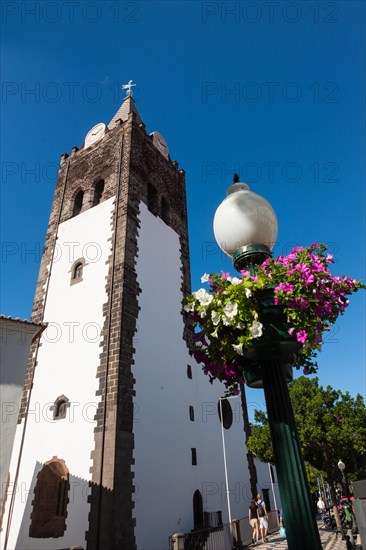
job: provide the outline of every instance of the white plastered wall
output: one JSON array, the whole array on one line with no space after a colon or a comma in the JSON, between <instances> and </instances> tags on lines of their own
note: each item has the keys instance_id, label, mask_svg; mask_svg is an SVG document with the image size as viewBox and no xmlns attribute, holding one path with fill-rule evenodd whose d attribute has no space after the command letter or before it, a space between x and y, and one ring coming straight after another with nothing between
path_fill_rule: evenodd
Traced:
<instances>
[{"instance_id":1,"label":"white plastered wall","mask_svg":"<svg viewBox=\"0 0 366 550\"><path fill-rule=\"evenodd\" d=\"M217 382L212 385L190 355L183 339L182 296L181 288L182 280L179 236L160 219L156 217L141 202L138 248L137 274L141 292L138 298L140 308L134 345L135 350L133 372L136 382L134 425L135 441L135 495L136 541L138 550L150 550L168 548L168 536L178 531L189 532L193 527L193 494L198 489L202 494L204 511L211 512L222 511L224 522L228 521L228 516L221 430L217 410L218 398L224 394L224 386ZM232 518L241 518L247 515L248 503L251 497L240 401L239 397L230 400L234 419L232 427L224 431ZM191 464L191 448L197 448L197 467ZM189 405L194 406L195 422L189 419ZM192 365L193 379L187 378L187 364Z\"/></svg>"},{"instance_id":2,"label":"white plastered wall","mask_svg":"<svg viewBox=\"0 0 366 550\"><path fill-rule=\"evenodd\" d=\"M0 319L0 399L1 415L0 428L1 436L0 459L0 481L1 487L0 496L1 498L0 505L2 508L3 502L3 498L6 491L8 476L12 450L16 429L20 406L23 386L27 364L32 338L40 327L37 325L14 320Z\"/></svg>"},{"instance_id":3,"label":"white plastered wall","mask_svg":"<svg viewBox=\"0 0 366 550\"><path fill-rule=\"evenodd\" d=\"M88 500L91 461L90 454L94 446L94 417L97 404L96 391L100 385L96 375L101 349L99 345L101 332L104 322L102 307L107 300L105 289L108 267L106 263L110 254L111 218L114 206L114 198L110 198L99 205L82 213L60 225L46 302L44 320L50 324L43 334L39 348L30 405L30 410L21 460L17 490L9 540L8 549L35 550L64 548L79 545L85 548L85 533L88 529ZM37 539L28 537L30 520L31 504L37 474L45 463L54 456L64 460L70 473L70 486L68 512L64 537ZM66 418L54 421L50 407L59 395L65 395L70 401ZM82 256L85 260L82 282L70 285L71 266ZM15 475L23 426L23 422L17 430L10 472L12 482ZM5 512L3 538L8 518L8 510Z\"/></svg>"}]
</instances>

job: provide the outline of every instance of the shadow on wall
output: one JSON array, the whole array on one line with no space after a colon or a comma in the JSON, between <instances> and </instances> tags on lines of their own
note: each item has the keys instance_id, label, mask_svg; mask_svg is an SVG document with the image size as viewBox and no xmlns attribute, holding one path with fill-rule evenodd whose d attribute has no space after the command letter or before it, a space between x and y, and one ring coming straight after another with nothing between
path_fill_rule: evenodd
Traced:
<instances>
[{"instance_id":1,"label":"shadow on wall","mask_svg":"<svg viewBox=\"0 0 366 550\"><path fill-rule=\"evenodd\" d=\"M12 520L14 530L16 521L16 515L19 510L24 510L15 546L10 545L10 538L7 546L8 550L22 550L26 548L36 550L63 550L67 549L82 550L86 548L85 540L89 522L91 484L87 480L70 474L65 461L56 456L44 464L36 462L30 486L25 482L20 482L15 490L15 502ZM6 502L10 503L12 496L12 484L10 484ZM3 524L3 540L5 541L7 525ZM112 495L112 491L106 490L102 492Z\"/></svg>"}]
</instances>

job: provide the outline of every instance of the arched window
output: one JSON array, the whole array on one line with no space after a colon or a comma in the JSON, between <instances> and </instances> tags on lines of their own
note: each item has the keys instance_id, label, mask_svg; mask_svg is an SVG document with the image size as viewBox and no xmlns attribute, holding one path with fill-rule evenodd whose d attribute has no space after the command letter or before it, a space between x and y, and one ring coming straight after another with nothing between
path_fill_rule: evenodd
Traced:
<instances>
[{"instance_id":1,"label":"arched window","mask_svg":"<svg viewBox=\"0 0 366 550\"><path fill-rule=\"evenodd\" d=\"M228 400L226 399L222 399L218 401L218 413L220 421L221 422L222 421L224 429L228 429L231 427L233 420L233 414L231 406ZM222 407L222 415L223 419L221 419L221 409ZM221 400L221 408L220 406L220 402Z\"/></svg>"},{"instance_id":2,"label":"arched window","mask_svg":"<svg viewBox=\"0 0 366 550\"><path fill-rule=\"evenodd\" d=\"M164 222L168 224L169 222L169 209L168 204L165 198L163 197L161 200L161 217Z\"/></svg>"},{"instance_id":3,"label":"arched window","mask_svg":"<svg viewBox=\"0 0 366 550\"><path fill-rule=\"evenodd\" d=\"M78 215L81 211L83 203L84 191L80 190L79 190L75 196L74 201L73 212L73 216L74 216Z\"/></svg>"},{"instance_id":4,"label":"arched window","mask_svg":"<svg viewBox=\"0 0 366 550\"><path fill-rule=\"evenodd\" d=\"M197 529L202 529L203 527L204 520L203 503L202 495L200 491L196 490L193 496L193 508L194 528Z\"/></svg>"},{"instance_id":5,"label":"arched window","mask_svg":"<svg viewBox=\"0 0 366 550\"><path fill-rule=\"evenodd\" d=\"M81 278L83 273L83 265L80 261L79 263L77 263L74 270L73 277L74 279Z\"/></svg>"},{"instance_id":6,"label":"arched window","mask_svg":"<svg viewBox=\"0 0 366 550\"><path fill-rule=\"evenodd\" d=\"M85 265L85 261L84 258L79 258L79 259L75 261L71 268L71 277L70 284L74 284L82 281L83 279L83 269Z\"/></svg>"},{"instance_id":7,"label":"arched window","mask_svg":"<svg viewBox=\"0 0 366 550\"><path fill-rule=\"evenodd\" d=\"M147 205L150 211L154 214L156 214L157 208L157 192L155 187L150 183L148 183L148 205Z\"/></svg>"},{"instance_id":8,"label":"arched window","mask_svg":"<svg viewBox=\"0 0 366 550\"><path fill-rule=\"evenodd\" d=\"M37 480L34 492L33 506L29 531L29 536L33 538L56 538L62 536L66 529L67 505L69 501L68 494L70 488L69 479L69 471L65 464L64 460L53 457L50 461L45 464L37 476Z\"/></svg>"},{"instance_id":9,"label":"arched window","mask_svg":"<svg viewBox=\"0 0 366 550\"><path fill-rule=\"evenodd\" d=\"M58 397L57 398L52 406L51 406L50 410L53 411L53 419L56 420L67 418L66 417L67 408L70 407L70 402L68 398L64 395L62 395Z\"/></svg>"},{"instance_id":10,"label":"arched window","mask_svg":"<svg viewBox=\"0 0 366 550\"><path fill-rule=\"evenodd\" d=\"M98 205L101 201L103 195L104 189L104 180L98 180L96 184L95 183L94 191L93 206L94 206Z\"/></svg>"}]
</instances>

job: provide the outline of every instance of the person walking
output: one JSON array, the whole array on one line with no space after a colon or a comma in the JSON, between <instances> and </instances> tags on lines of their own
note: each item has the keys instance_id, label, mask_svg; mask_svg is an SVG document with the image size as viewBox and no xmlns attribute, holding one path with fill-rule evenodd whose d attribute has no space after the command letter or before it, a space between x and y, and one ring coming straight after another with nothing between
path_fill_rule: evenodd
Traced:
<instances>
[{"instance_id":1,"label":"person walking","mask_svg":"<svg viewBox=\"0 0 366 550\"><path fill-rule=\"evenodd\" d=\"M325 504L320 495L319 498L317 502L317 506L319 514L322 515L324 512L325 514Z\"/></svg>"},{"instance_id":2,"label":"person walking","mask_svg":"<svg viewBox=\"0 0 366 550\"><path fill-rule=\"evenodd\" d=\"M258 508L259 526L261 534L262 540L262 542L268 542L267 536L268 528L268 515L265 504L261 497L261 494L257 494L257 501L256 503Z\"/></svg>"},{"instance_id":3,"label":"person walking","mask_svg":"<svg viewBox=\"0 0 366 550\"><path fill-rule=\"evenodd\" d=\"M258 509L257 505L254 499L252 499L249 506L249 513L248 511L249 522L253 530L252 537L252 543L254 547L258 542L259 534L259 528Z\"/></svg>"},{"instance_id":4,"label":"person walking","mask_svg":"<svg viewBox=\"0 0 366 550\"><path fill-rule=\"evenodd\" d=\"M284 524L284 518L282 506L280 511L279 518L279 526L280 524L279 530L280 536L284 539L286 539L286 532Z\"/></svg>"}]
</instances>

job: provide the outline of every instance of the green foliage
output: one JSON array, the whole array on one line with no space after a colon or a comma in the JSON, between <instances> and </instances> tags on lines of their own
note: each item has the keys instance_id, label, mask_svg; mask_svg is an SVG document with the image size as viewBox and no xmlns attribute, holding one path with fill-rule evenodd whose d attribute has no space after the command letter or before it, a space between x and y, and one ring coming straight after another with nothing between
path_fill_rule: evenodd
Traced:
<instances>
[{"instance_id":1,"label":"green foliage","mask_svg":"<svg viewBox=\"0 0 366 550\"><path fill-rule=\"evenodd\" d=\"M337 465L340 458L346 465L346 471L349 481L366 477L366 410L364 401L361 395L353 399L348 392L343 393L328 386L324 389L318 382L318 378L310 379L304 376L290 383L289 390L295 417L299 439L304 459L313 468L325 472L329 483L335 483L341 481L341 475ZM267 417L262 411L255 411L255 419L256 423L248 440L248 449L263 461L274 461Z\"/></svg>"}]
</instances>

